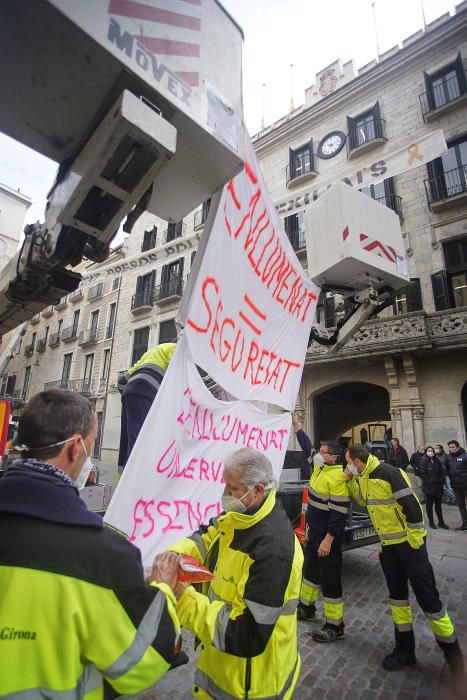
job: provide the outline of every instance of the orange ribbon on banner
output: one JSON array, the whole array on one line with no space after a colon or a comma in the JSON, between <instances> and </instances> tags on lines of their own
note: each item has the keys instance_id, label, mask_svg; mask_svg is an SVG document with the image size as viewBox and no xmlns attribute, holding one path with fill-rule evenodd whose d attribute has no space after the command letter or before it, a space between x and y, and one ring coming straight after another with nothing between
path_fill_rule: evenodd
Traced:
<instances>
[{"instance_id":1,"label":"orange ribbon on banner","mask_svg":"<svg viewBox=\"0 0 467 700\"><path fill-rule=\"evenodd\" d=\"M415 159L416 159L423 162L424 158L424 156L423 155L419 153L418 146L417 144L412 144L408 146L407 150L410 157L408 161L408 167L412 166L413 163Z\"/></svg>"}]
</instances>

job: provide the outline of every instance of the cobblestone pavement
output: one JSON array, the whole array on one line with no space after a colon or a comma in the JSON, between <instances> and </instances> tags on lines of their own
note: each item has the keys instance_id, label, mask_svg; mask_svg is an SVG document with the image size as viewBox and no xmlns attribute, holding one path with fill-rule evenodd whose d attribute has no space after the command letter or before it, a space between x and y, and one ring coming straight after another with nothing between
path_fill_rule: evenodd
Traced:
<instances>
[{"instance_id":1,"label":"cobblestone pavement","mask_svg":"<svg viewBox=\"0 0 467 700\"><path fill-rule=\"evenodd\" d=\"M346 630L344 639L330 644L318 644L311 639L309 632L312 628L309 623L299 622L299 638L302 662L300 678L293 696L294 700L439 700L451 700L448 693L440 694L438 680L443 668L443 658L417 604L413 600L414 626L417 643L418 665L399 672L388 673L381 668L382 657L393 649L393 628L387 598L387 590L378 559L379 546L373 545L344 553L343 576ZM453 619L465 654L467 654L467 532L438 530L429 530L428 539L429 556L432 562L441 596ZM140 700L183 700L191 698L191 687L196 659L191 635L184 633L184 647L190 658L190 664L168 673L152 691L140 696ZM459 513L455 506L443 506L446 522L453 528L459 524Z\"/></svg>"}]
</instances>

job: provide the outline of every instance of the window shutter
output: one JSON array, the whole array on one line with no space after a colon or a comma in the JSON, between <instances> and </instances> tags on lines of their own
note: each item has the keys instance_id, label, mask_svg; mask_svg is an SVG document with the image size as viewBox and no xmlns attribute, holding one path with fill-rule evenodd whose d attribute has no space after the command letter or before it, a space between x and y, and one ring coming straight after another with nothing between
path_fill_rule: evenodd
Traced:
<instances>
[{"instance_id":1,"label":"window shutter","mask_svg":"<svg viewBox=\"0 0 467 700\"><path fill-rule=\"evenodd\" d=\"M351 149L355 148L357 144L356 141L355 124L355 120L348 116L347 117L347 124L348 138L350 145Z\"/></svg>"},{"instance_id":2,"label":"window shutter","mask_svg":"<svg viewBox=\"0 0 467 700\"><path fill-rule=\"evenodd\" d=\"M425 72L423 72L424 78L426 94L426 107L428 111L432 111L434 108L434 104L432 84L432 79L430 75Z\"/></svg>"},{"instance_id":3,"label":"window shutter","mask_svg":"<svg viewBox=\"0 0 467 700\"><path fill-rule=\"evenodd\" d=\"M466 79L465 74L462 57L460 53L458 53L455 64L455 67L458 79L460 91L461 96L466 92Z\"/></svg>"},{"instance_id":4,"label":"window shutter","mask_svg":"<svg viewBox=\"0 0 467 700\"><path fill-rule=\"evenodd\" d=\"M165 264L162 269L161 284L163 286L167 285L169 278L169 267Z\"/></svg>"},{"instance_id":5,"label":"window shutter","mask_svg":"<svg viewBox=\"0 0 467 700\"><path fill-rule=\"evenodd\" d=\"M154 269L151 273L150 284L150 289L153 290L154 290L156 278L156 272Z\"/></svg>"},{"instance_id":6,"label":"window shutter","mask_svg":"<svg viewBox=\"0 0 467 700\"><path fill-rule=\"evenodd\" d=\"M379 101L377 101L374 106L372 111L373 111L374 128L375 138L383 138L383 131L381 117Z\"/></svg>"},{"instance_id":7,"label":"window shutter","mask_svg":"<svg viewBox=\"0 0 467 700\"><path fill-rule=\"evenodd\" d=\"M423 310L420 282L418 278L411 278L410 283L406 288L407 300L407 306L408 312L414 311L418 311Z\"/></svg>"},{"instance_id":8,"label":"window shutter","mask_svg":"<svg viewBox=\"0 0 467 700\"><path fill-rule=\"evenodd\" d=\"M431 275L433 293L435 308L438 311L445 310L450 308L450 297L447 277L445 269Z\"/></svg>"},{"instance_id":9,"label":"window shutter","mask_svg":"<svg viewBox=\"0 0 467 700\"><path fill-rule=\"evenodd\" d=\"M315 171L315 166L313 148L313 138L311 138L308 146L309 150L310 168L311 171Z\"/></svg>"},{"instance_id":10,"label":"window shutter","mask_svg":"<svg viewBox=\"0 0 467 700\"><path fill-rule=\"evenodd\" d=\"M137 278L136 285L136 295L140 295L142 292L143 285L142 276L138 276Z\"/></svg>"},{"instance_id":11,"label":"window shutter","mask_svg":"<svg viewBox=\"0 0 467 700\"><path fill-rule=\"evenodd\" d=\"M336 326L335 304L335 300L333 296L325 298L325 328L332 328Z\"/></svg>"},{"instance_id":12,"label":"window shutter","mask_svg":"<svg viewBox=\"0 0 467 700\"><path fill-rule=\"evenodd\" d=\"M294 178L296 173L295 158L295 151L289 148L289 179L293 179Z\"/></svg>"},{"instance_id":13,"label":"window shutter","mask_svg":"<svg viewBox=\"0 0 467 700\"><path fill-rule=\"evenodd\" d=\"M184 263L184 259L183 257L179 259L179 277L182 278L183 278Z\"/></svg>"}]
</instances>

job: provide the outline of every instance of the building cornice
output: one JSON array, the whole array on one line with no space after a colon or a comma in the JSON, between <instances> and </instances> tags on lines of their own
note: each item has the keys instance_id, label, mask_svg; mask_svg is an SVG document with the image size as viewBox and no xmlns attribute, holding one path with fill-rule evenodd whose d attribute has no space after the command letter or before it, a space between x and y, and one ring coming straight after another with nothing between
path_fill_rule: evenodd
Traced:
<instances>
[{"instance_id":1,"label":"building cornice","mask_svg":"<svg viewBox=\"0 0 467 700\"><path fill-rule=\"evenodd\" d=\"M13 199L15 199L22 203L26 205L26 209L30 207L32 203L32 199L25 195L18 190L15 190L0 182L0 193L4 194Z\"/></svg>"}]
</instances>

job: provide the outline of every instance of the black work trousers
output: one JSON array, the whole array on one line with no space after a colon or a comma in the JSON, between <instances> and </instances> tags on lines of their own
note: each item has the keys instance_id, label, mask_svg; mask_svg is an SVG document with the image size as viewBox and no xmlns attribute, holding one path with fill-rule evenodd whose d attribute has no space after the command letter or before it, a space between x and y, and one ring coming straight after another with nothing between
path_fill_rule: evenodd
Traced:
<instances>
[{"instance_id":1,"label":"black work trousers","mask_svg":"<svg viewBox=\"0 0 467 700\"><path fill-rule=\"evenodd\" d=\"M341 581L342 571L342 538L334 538L329 555L322 557L318 556L318 549L321 542L326 535L326 532L314 530L309 530L305 547L304 556L303 578L316 585L321 587L321 593L325 598L338 599L342 598L342 585Z\"/></svg>"},{"instance_id":2,"label":"black work trousers","mask_svg":"<svg viewBox=\"0 0 467 700\"><path fill-rule=\"evenodd\" d=\"M441 500L442 502L442 495L438 496L434 495L426 494L426 510L428 519L430 523L433 523L433 505L435 510L439 523L443 525L444 521L442 511Z\"/></svg>"},{"instance_id":3,"label":"black work trousers","mask_svg":"<svg viewBox=\"0 0 467 700\"><path fill-rule=\"evenodd\" d=\"M467 489L463 488L457 488L453 487L454 492L456 497L457 504L461 515L462 521L462 525L467 526L467 512L466 503Z\"/></svg>"},{"instance_id":4,"label":"black work trousers","mask_svg":"<svg viewBox=\"0 0 467 700\"><path fill-rule=\"evenodd\" d=\"M390 598L396 600L407 600L409 593L408 582L410 582L413 592L421 609L426 613L436 613L442 611L442 605L436 585L433 569L428 557L426 544L422 545L418 550L411 548L407 541L403 543L383 546L380 556L380 561L389 590Z\"/></svg>"}]
</instances>

